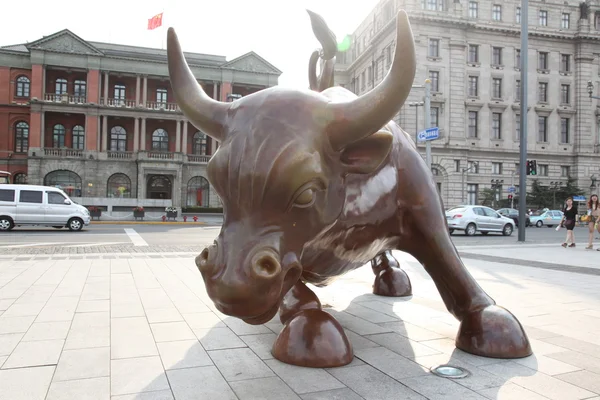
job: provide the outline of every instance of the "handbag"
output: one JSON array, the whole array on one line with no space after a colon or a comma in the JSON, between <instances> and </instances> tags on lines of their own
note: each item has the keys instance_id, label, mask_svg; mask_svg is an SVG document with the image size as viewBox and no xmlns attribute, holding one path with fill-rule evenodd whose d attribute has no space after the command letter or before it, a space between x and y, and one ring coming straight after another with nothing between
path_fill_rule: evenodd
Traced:
<instances>
[{"instance_id":1,"label":"handbag","mask_svg":"<svg viewBox=\"0 0 600 400\"><path fill-rule=\"evenodd\" d=\"M580 217L580 221L583 222L590 222L591 220L591 216L589 215L583 215Z\"/></svg>"}]
</instances>

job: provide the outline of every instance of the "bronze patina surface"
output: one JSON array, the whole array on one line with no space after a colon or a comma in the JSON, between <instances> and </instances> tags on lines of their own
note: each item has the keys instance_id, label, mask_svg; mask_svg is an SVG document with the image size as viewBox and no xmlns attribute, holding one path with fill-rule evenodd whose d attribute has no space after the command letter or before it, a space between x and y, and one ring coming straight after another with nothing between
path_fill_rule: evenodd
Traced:
<instances>
[{"instance_id":1,"label":"bronze patina surface","mask_svg":"<svg viewBox=\"0 0 600 400\"><path fill-rule=\"evenodd\" d=\"M222 143L207 165L208 179L222 200L224 209L224 223L217 239L195 259L209 296L222 313L239 318L250 324L263 324L279 314L284 327L276 339L272 352L277 359L292 364L313 367L330 367L348 364L353 358L352 347L341 326L329 313L323 311L319 299L306 285L326 286L343 274L370 263L375 274L373 293L385 296L406 296L411 294L410 280L391 254L392 249L411 253L432 277L448 310L461 322L456 341L456 347L473 354L502 358L520 358L531 354L530 342L519 321L484 292L466 269L449 235L443 205L432 176L409 135L390 120L401 108L411 90L416 68L414 42L407 14L401 10L397 16L397 34L395 54L391 68L381 84L360 97L341 87L332 87L334 58L325 33L320 39L324 50L316 54L325 60L320 79L310 70L311 90L299 90L271 87L229 103L212 100L202 89L188 67L173 28L168 30L168 60L171 83L178 104L194 126ZM311 14L314 33L327 28L321 18Z\"/></svg>"}]
</instances>

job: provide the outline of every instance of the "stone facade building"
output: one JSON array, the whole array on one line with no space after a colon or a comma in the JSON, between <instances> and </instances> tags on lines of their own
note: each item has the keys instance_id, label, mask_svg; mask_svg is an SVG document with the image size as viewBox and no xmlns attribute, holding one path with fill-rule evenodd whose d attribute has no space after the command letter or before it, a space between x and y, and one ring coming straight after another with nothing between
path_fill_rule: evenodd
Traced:
<instances>
[{"instance_id":1,"label":"stone facade building","mask_svg":"<svg viewBox=\"0 0 600 400\"><path fill-rule=\"evenodd\" d=\"M132 207L143 206L149 211L163 211L166 206L184 207L188 206L219 207L220 201L209 185L205 174L206 164L219 144L190 125L175 103L168 76L166 50L85 41L67 29L30 43L0 47L0 169L12 173L14 182L60 186L80 204L100 206L110 212L131 212ZM218 55L186 53L186 58L199 82L211 98L226 101L277 85L281 71L253 52L229 61Z\"/></svg>"},{"instance_id":2,"label":"stone facade building","mask_svg":"<svg viewBox=\"0 0 600 400\"><path fill-rule=\"evenodd\" d=\"M479 202L481 190L492 187L492 180L502 180L494 185L497 198L507 198L509 186L514 185L518 189L520 94L520 0L382 0L370 13L352 35L352 44L349 50L337 56L336 81L359 95L368 91L381 82L390 66L395 44L395 17L399 8L408 11L416 43L417 71L413 85L422 85L428 77L431 81L431 126L439 126L441 139L432 142L433 171L446 206L453 206L465 201L471 204ZM597 192L600 175L600 103L588 95L588 81L593 81L593 95L600 95L600 0L589 0L584 3L559 0L529 0L528 97L528 159L536 160L539 182L547 187L561 181L563 187L570 176L585 193ZM424 88L414 87L405 105L396 118L401 127L413 135L424 128L423 108ZM424 153L424 144L419 144L419 149Z\"/></svg>"}]
</instances>

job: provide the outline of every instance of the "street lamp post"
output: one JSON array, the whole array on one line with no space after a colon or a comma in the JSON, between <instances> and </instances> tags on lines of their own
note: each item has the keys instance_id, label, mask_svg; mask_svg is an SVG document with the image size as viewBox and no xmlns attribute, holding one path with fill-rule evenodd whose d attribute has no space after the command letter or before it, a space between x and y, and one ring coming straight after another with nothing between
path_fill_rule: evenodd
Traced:
<instances>
[{"instance_id":1,"label":"street lamp post","mask_svg":"<svg viewBox=\"0 0 600 400\"><path fill-rule=\"evenodd\" d=\"M520 35L521 41L521 58L520 56L521 66L520 76L521 82L520 105L520 146L519 157L520 163L519 188L524 192L519 194L519 220L525 221L527 213L526 207L527 179L526 171L527 153L527 135L528 105L527 101L528 89L528 33L528 8L529 0L521 0L521 31ZM518 242L525 242L526 236L525 224L519 224L518 229Z\"/></svg>"},{"instance_id":2,"label":"street lamp post","mask_svg":"<svg viewBox=\"0 0 600 400\"><path fill-rule=\"evenodd\" d=\"M511 174L511 188L514 188L514 176L517 171L515 169ZM510 193L512 194L511 198L511 204L510 206L512 210L514 207L514 194L517 192L515 191Z\"/></svg>"},{"instance_id":3,"label":"street lamp post","mask_svg":"<svg viewBox=\"0 0 600 400\"><path fill-rule=\"evenodd\" d=\"M550 182L550 184L553 191L553 209L556 209L556 201L555 197L557 189L561 187L562 187L562 182L556 181Z\"/></svg>"},{"instance_id":4,"label":"street lamp post","mask_svg":"<svg viewBox=\"0 0 600 400\"><path fill-rule=\"evenodd\" d=\"M418 126L418 107L423 106L424 106L424 102L422 101L420 102L410 102L409 105L411 107L415 107L415 112L416 110L415 117L415 145L417 145L418 141L418 135L419 131Z\"/></svg>"},{"instance_id":5,"label":"street lamp post","mask_svg":"<svg viewBox=\"0 0 600 400\"><path fill-rule=\"evenodd\" d=\"M462 198L463 204L466 204L467 200L466 202L465 182L465 173L478 166L478 162L476 161L475 161L472 163L474 164L469 167L465 168L462 169Z\"/></svg>"},{"instance_id":6,"label":"street lamp post","mask_svg":"<svg viewBox=\"0 0 600 400\"><path fill-rule=\"evenodd\" d=\"M491 179L491 185L493 192L494 196L492 204L493 205L495 201L497 205L498 199L499 201L497 194L497 190L501 188L502 184L505 181L498 179Z\"/></svg>"}]
</instances>

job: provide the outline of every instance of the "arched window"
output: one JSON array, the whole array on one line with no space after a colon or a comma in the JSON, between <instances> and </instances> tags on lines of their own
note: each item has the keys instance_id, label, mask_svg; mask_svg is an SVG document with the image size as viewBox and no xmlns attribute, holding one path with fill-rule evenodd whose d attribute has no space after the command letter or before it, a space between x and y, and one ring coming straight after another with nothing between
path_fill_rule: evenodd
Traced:
<instances>
[{"instance_id":1,"label":"arched window","mask_svg":"<svg viewBox=\"0 0 600 400\"><path fill-rule=\"evenodd\" d=\"M60 124L56 124L53 128L53 132L52 147L55 148L61 148L65 146L65 133L66 131L64 126Z\"/></svg>"},{"instance_id":2,"label":"arched window","mask_svg":"<svg viewBox=\"0 0 600 400\"><path fill-rule=\"evenodd\" d=\"M81 197L82 193L82 181L79 175L71 171L67 170L57 170L49 173L45 176L44 181L44 186L51 186L56 187L61 189L71 197Z\"/></svg>"},{"instance_id":3,"label":"arched window","mask_svg":"<svg viewBox=\"0 0 600 400\"><path fill-rule=\"evenodd\" d=\"M59 95L68 93L67 92L67 80L63 78L57 78L55 84L55 94Z\"/></svg>"},{"instance_id":4,"label":"arched window","mask_svg":"<svg viewBox=\"0 0 600 400\"><path fill-rule=\"evenodd\" d=\"M172 199L172 184L171 180L168 176L164 175L150 175L148 178L146 190L147 191L146 198L151 199Z\"/></svg>"},{"instance_id":5,"label":"arched window","mask_svg":"<svg viewBox=\"0 0 600 400\"><path fill-rule=\"evenodd\" d=\"M207 155L207 135L199 131L194 134L193 139L193 146L192 153L195 155Z\"/></svg>"},{"instance_id":6,"label":"arched window","mask_svg":"<svg viewBox=\"0 0 600 400\"><path fill-rule=\"evenodd\" d=\"M126 132L124 128L120 126L115 126L111 128L110 137L110 151L126 151L127 143Z\"/></svg>"},{"instance_id":7,"label":"arched window","mask_svg":"<svg viewBox=\"0 0 600 400\"><path fill-rule=\"evenodd\" d=\"M19 76L16 81L16 96L19 97L24 97L28 98L30 95L30 81L28 77L24 76Z\"/></svg>"},{"instance_id":8,"label":"arched window","mask_svg":"<svg viewBox=\"0 0 600 400\"><path fill-rule=\"evenodd\" d=\"M13 183L16 184L27 184L28 182L28 178L26 174L24 173L18 173L14 175Z\"/></svg>"},{"instance_id":9,"label":"arched window","mask_svg":"<svg viewBox=\"0 0 600 400\"><path fill-rule=\"evenodd\" d=\"M80 150L84 150L85 133L84 129L81 125L77 125L73 127L72 132L73 143L72 148L75 149Z\"/></svg>"},{"instance_id":10,"label":"arched window","mask_svg":"<svg viewBox=\"0 0 600 400\"><path fill-rule=\"evenodd\" d=\"M28 153L28 147L29 125L25 122L21 121L15 124L15 153Z\"/></svg>"},{"instance_id":11,"label":"arched window","mask_svg":"<svg viewBox=\"0 0 600 400\"><path fill-rule=\"evenodd\" d=\"M130 178L126 175L122 173L116 173L109 177L107 184L107 197L112 198L131 198L131 182Z\"/></svg>"},{"instance_id":12,"label":"arched window","mask_svg":"<svg viewBox=\"0 0 600 400\"><path fill-rule=\"evenodd\" d=\"M152 150L155 151L168 152L168 133L164 129L160 128L154 131L152 135Z\"/></svg>"},{"instance_id":13,"label":"arched window","mask_svg":"<svg viewBox=\"0 0 600 400\"><path fill-rule=\"evenodd\" d=\"M207 179L201 176L197 176L190 179L187 186L187 198L186 205L189 207L209 207L209 201L210 187L209 183Z\"/></svg>"}]
</instances>

